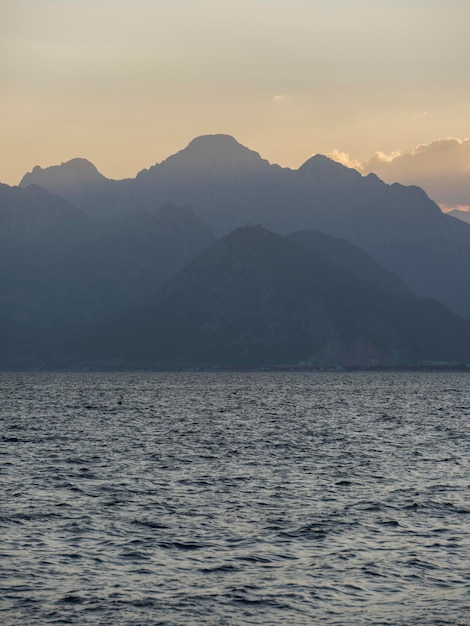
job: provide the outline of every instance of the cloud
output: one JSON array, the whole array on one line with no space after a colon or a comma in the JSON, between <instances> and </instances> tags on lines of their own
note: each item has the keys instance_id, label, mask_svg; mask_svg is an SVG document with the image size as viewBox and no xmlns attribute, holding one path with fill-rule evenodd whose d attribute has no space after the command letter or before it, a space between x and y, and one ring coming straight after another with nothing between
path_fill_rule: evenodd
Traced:
<instances>
[{"instance_id":1,"label":"cloud","mask_svg":"<svg viewBox=\"0 0 470 626\"><path fill-rule=\"evenodd\" d=\"M363 165L360 161L353 158L347 153L335 149L327 154L328 157L346 166L347 167L355 169L362 172L363 170Z\"/></svg>"},{"instance_id":2,"label":"cloud","mask_svg":"<svg viewBox=\"0 0 470 626\"><path fill-rule=\"evenodd\" d=\"M444 203L443 202L440 206L443 212L447 213L448 212L455 210L461 211L470 214L470 205L448 205Z\"/></svg>"},{"instance_id":3,"label":"cloud","mask_svg":"<svg viewBox=\"0 0 470 626\"><path fill-rule=\"evenodd\" d=\"M335 150L330 153L331 157L366 174L372 172L388 183L398 182L407 185L417 185L423 188L429 196L447 210L458 207L470 207L470 138L461 139L450 137L435 140L427 144L421 144L409 151L395 152L388 154L378 151L365 161L359 163L347 154Z\"/></svg>"},{"instance_id":4,"label":"cloud","mask_svg":"<svg viewBox=\"0 0 470 626\"><path fill-rule=\"evenodd\" d=\"M286 94L277 94L273 97L272 101L275 103L280 103L285 102L288 98L289 96Z\"/></svg>"}]
</instances>

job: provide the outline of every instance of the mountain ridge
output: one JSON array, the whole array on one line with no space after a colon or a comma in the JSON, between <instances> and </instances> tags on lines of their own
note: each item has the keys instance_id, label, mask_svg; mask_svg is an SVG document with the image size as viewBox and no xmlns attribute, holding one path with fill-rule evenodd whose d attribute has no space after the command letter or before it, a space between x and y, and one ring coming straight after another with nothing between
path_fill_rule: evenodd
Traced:
<instances>
[{"instance_id":1,"label":"mountain ridge","mask_svg":"<svg viewBox=\"0 0 470 626\"><path fill-rule=\"evenodd\" d=\"M48 181L47 185L65 185L73 183L80 183L97 181L106 179L106 177L99 172L95 165L85 158L74 158L58 165L54 165L43 168L37 164L31 172L25 174L21 180L18 186L25 187L31 184L41 184L36 182L45 176Z\"/></svg>"},{"instance_id":2,"label":"mountain ridge","mask_svg":"<svg viewBox=\"0 0 470 626\"><path fill-rule=\"evenodd\" d=\"M107 218L155 208L168 203L192 207L219 237L244 224L262 224L271 231L284 234L298 230L314 229L345 239L363 249L385 268L399 275L418 295L438 298L454 310L470 319L470 290L467 277L470 266L470 230L466 224L442 213L439 207L418 187L384 183L376 176L363 176L358 172L321 155L312 156L297 171L273 165L229 136L215 135L196 138L183 150L147 170L143 170L133 179L114 181L107 179L62 189L63 196L91 216ZM198 159L201 166L193 166Z\"/></svg>"},{"instance_id":3,"label":"mountain ridge","mask_svg":"<svg viewBox=\"0 0 470 626\"><path fill-rule=\"evenodd\" d=\"M463 221L467 223L470 223L470 211L465 211L458 209L453 209L446 214L453 217L454 217Z\"/></svg>"}]
</instances>

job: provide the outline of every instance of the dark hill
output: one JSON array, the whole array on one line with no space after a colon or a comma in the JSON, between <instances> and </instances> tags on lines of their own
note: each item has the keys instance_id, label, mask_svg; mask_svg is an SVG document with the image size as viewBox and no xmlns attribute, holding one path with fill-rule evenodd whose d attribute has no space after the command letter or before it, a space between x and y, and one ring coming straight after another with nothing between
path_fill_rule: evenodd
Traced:
<instances>
[{"instance_id":1,"label":"dark hill","mask_svg":"<svg viewBox=\"0 0 470 626\"><path fill-rule=\"evenodd\" d=\"M81 343L81 358L112 359L151 367L246 366L286 365L303 363L325 365L409 364L424 360L453 361L470 361L470 325L438 302L417 298L404 287L400 290L393 281L388 285L380 284L380 270L378 284L370 278L374 272L366 272L367 279L335 262L331 255L304 246L258 227L246 227L235 231L198 256L142 307L127 316L99 328Z\"/></svg>"}]
</instances>

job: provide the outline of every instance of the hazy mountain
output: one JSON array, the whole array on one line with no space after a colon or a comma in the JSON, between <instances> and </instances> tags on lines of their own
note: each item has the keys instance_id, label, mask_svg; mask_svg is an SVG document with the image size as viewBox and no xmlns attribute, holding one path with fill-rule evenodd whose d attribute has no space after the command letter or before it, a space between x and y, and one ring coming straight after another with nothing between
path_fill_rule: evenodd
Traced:
<instances>
[{"instance_id":1,"label":"hazy mountain","mask_svg":"<svg viewBox=\"0 0 470 626\"><path fill-rule=\"evenodd\" d=\"M470 223L470 212L457 209L455 209L451 211L446 214L456 218L468 223Z\"/></svg>"},{"instance_id":2,"label":"hazy mountain","mask_svg":"<svg viewBox=\"0 0 470 626\"><path fill-rule=\"evenodd\" d=\"M81 211L58 195L51 193L36 185L30 185L27 189L0 184L0 241L4 244L13 237L17 238L19 243L37 240L47 237L52 240L66 238L81 230L88 220L86 216Z\"/></svg>"},{"instance_id":3,"label":"hazy mountain","mask_svg":"<svg viewBox=\"0 0 470 626\"><path fill-rule=\"evenodd\" d=\"M57 166L42 168L36 165L31 172L26 174L18 186L25 188L29 185L38 185L50 192L58 194L92 217L107 218L114 218L131 213L141 208L139 201L134 199L132 187L127 180L116 181L109 179L102 175L92 163L85 159L76 158Z\"/></svg>"},{"instance_id":4,"label":"hazy mountain","mask_svg":"<svg viewBox=\"0 0 470 626\"><path fill-rule=\"evenodd\" d=\"M46 321L41 313L50 300L50 292L44 288L46 284L54 283L54 276L64 257L89 233L89 218L59 196L51 194L36 186L30 186L26 189L0 185L0 265L2 269L0 273L0 313L5 317L21 324L43 325Z\"/></svg>"},{"instance_id":5,"label":"hazy mountain","mask_svg":"<svg viewBox=\"0 0 470 626\"><path fill-rule=\"evenodd\" d=\"M154 214L141 213L110 223L91 224L81 237L70 238L67 245L64 240L42 240L31 247L20 242L3 249L3 279L1 285L0 300L15 308L15 320L46 328L67 327L86 324L136 305L185 265L200 250L214 242L213 234L190 210L173 208L170 212L163 210Z\"/></svg>"},{"instance_id":6,"label":"hazy mountain","mask_svg":"<svg viewBox=\"0 0 470 626\"><path fill-rule=\"evenodd\" d=\"M31 184L37 184L41 180L49 187L54 187L58 191L69 186L82 185L104 181L105 177L99 173L97 169L92 163L85 159L81 158L76 158L57 166L51 166L43 169L39 166L35 166L30 174L29 172L23 177L21 185L25 187Z\"/></svg>"},{"instance_id":7,"label":"hazy mountain","mask_svg":"<svg viewBox=\"0 0 470 626\"><path fill-rule=\"evenodd\" d=\"M209 227L188 208L167 205L153 212L142 211L113 221L106 220L95 224L88 240L71 251L62 269L63 279L79 287L82 313L80 321L88 323L97 317L115 314L139 303L189 262L196 253L212 244L215 238Z\"/></svg>"},{"instance_id":8,"label":"hazy mountain","mask_svg":"<svg viewBox=\"0 0 470 626\"><path fill-rule=\"evenodd\" d=\"M243 146L230 136L221 135L197 137L186 148L157 165L138 174L135 183L144 194L143 202L147 202L152 198L160 203L173 202L180 204L190 204L194 209L214 230L219 236L227 233L239 226L251 222L267 222L270 218L271 207L275 205L289 170L285 170L276 165L271 165L257 153Z\"/></svg>"},{"instance_id":9,"label":"hazy mountain","mask_svg":"<svg viewBox=\"0 0 470 626\"><path fill-rule=\"evenodd\" d=\"M184 149L161 163L139 173L134 180L110 181L94 174L93 180L80 179L80 183L64 184L61 193L90 215L106 215L130 213L169 203L192 206L196 212L219 236L246 224L260 224L280 234L300 230L315 229L347 240L367 251L380 265L402 277L413 291L421 295L438 298L459 313L470 318L470 289L468 278L470 267L470 226L442 213L437 205L420 188L385 184L373 174L363 177L357 172L320 155L311 158L296 171L272 165L227 135L197 137ZM57 190L58 186L51 186L48 169L35 171L23 179L22 184L32 180L39 185ZM54 178L65 168L65 164L54 170Z\"/></svg>"},{"instance_id":10,"label":"hazy mountain","mask_svg":"<svg viewBox=\"0 0 470 626\"><path fill-rule=\"evenodd\" d=\"M335 262L335 253L313 244L313 238L308 234L308 247L293 240L302 238L300 233L290 240L257 227L244 227L233 232L199 255L141 307L124 317L101 326L80 342L81 358L108 359L147 366L253 366L298 364L355 365L415 363L420 360L470 361L470 324L436 301L417 298L396 279L376 267L372 260L349 249L350 268L346 268L344 250L338 242L339 260Z\"/></svg>"},{"instance_id":11,"label":"hazy mountain","mask_svg":"<svg viewBox=\"0 0 470 626\"><path fill-rule=\"evenodd\" d=\"M114 181L103 177L92 164L83 159L75 159L57 166L45 168L35 167L32 172L25 175L20 183L21 188L34 183L52 192L56 192L93 217L113 217L168 204L191 206L218 234L224 234L240 224L251 220L254 201L259 200L259 210L263 211L269 197L276 198L278 189L283 180L283 169L264 160L255 152L241 145L232 137L225 135L197 137L183 150L146 170L142 170L135 179Z\"/></svg>"},{"instance_id":12,"label":"hazy mountain","mask_svg":"<svg viewBox=\"0 0 470 626\"><path fill-rule=\"evenodd\" d=\"M36 358L55 352L59 341L75 329L123 311L138 304L192 259L196 253L212 244L215 238L208 226L188 208L166 206L152 212L137 212L129 216L113 220L93 220L64 200L31 184L25 189L0 186L0 336L0 365Z\"/></svg>"}]
</instances>

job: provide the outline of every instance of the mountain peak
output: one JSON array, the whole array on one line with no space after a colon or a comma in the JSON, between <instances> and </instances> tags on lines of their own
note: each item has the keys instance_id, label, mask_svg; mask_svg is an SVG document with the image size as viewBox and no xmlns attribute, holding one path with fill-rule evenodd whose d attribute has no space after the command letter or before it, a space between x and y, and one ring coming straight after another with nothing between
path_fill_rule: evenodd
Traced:
<instances>
[{"instance_id":1,"label":"mountain peak","mask_svg":"<svg viewBox=\"0 0 470 626\"><path fill-rule=\"evenodd\" d=\"M189 143L186 150L195 148L199 150L212 150L216 147L223 149L227 149L240 148L247 149L232 136L227 134L209 134L207 135L203 135L193 138Z\"/></svg>"},{"instance_id":2,"label":"mountain peak","mask_svg":"<svg viewBox=\"0 0 470 626\"><path fill-rule=\"evenodd\" d=\"M306 172L315 172L324 175L337 175L341 173L349 172L354 175L361 177L360 173L353 169L349 168L338 162L322 154L316 154L310 158L300 167L298 171L303 173Z\"/></svg>"},{"instance_id":3,"label":"mountain peak","mask_svg":"<svg viewBox=\"0 0 470 626\"><path fill-rule=\"evenodd\" d=\"M20 182L19 186L24 187L31 184L36 184L40 186L46 187L50 185L57 186L86 183L102 180L105 178L89 160L82 158L75 158L61 164L44 168L36 165L31 172L27 173Z\"/></svg>"},{"instance_id":4,"label":"mountain peak","mask_svg":"<svg viewBox=\"0 0 470 626\"><path fill-rule=\"evenodd\" d=\"M268 161L264 160L258 153L244 146L233 137L229 135L221 134L205 135L194 138L187 147L165 161L168 162L172 159L183 158L189 163L196 165L207 166L218 169L227 169L231 167L247 167L263 165L268 165Z\"/></svg>"},{"instance_id":5,"label":"mountain peak","mask_svg":"<svg viewBox=\"0 0 470 626\"><path fill-rule=\"evenodd\" d=\"M277 166L272 166L256 152L244 146L231 136L224 134L215 134L213 135L203 135L195 138L183 149L166 159L161 163L141 172L154 172L160 169L194 173L203 171L234 175L241 171L255 171L264 170Z\"/></svg>"}]
</instances>

